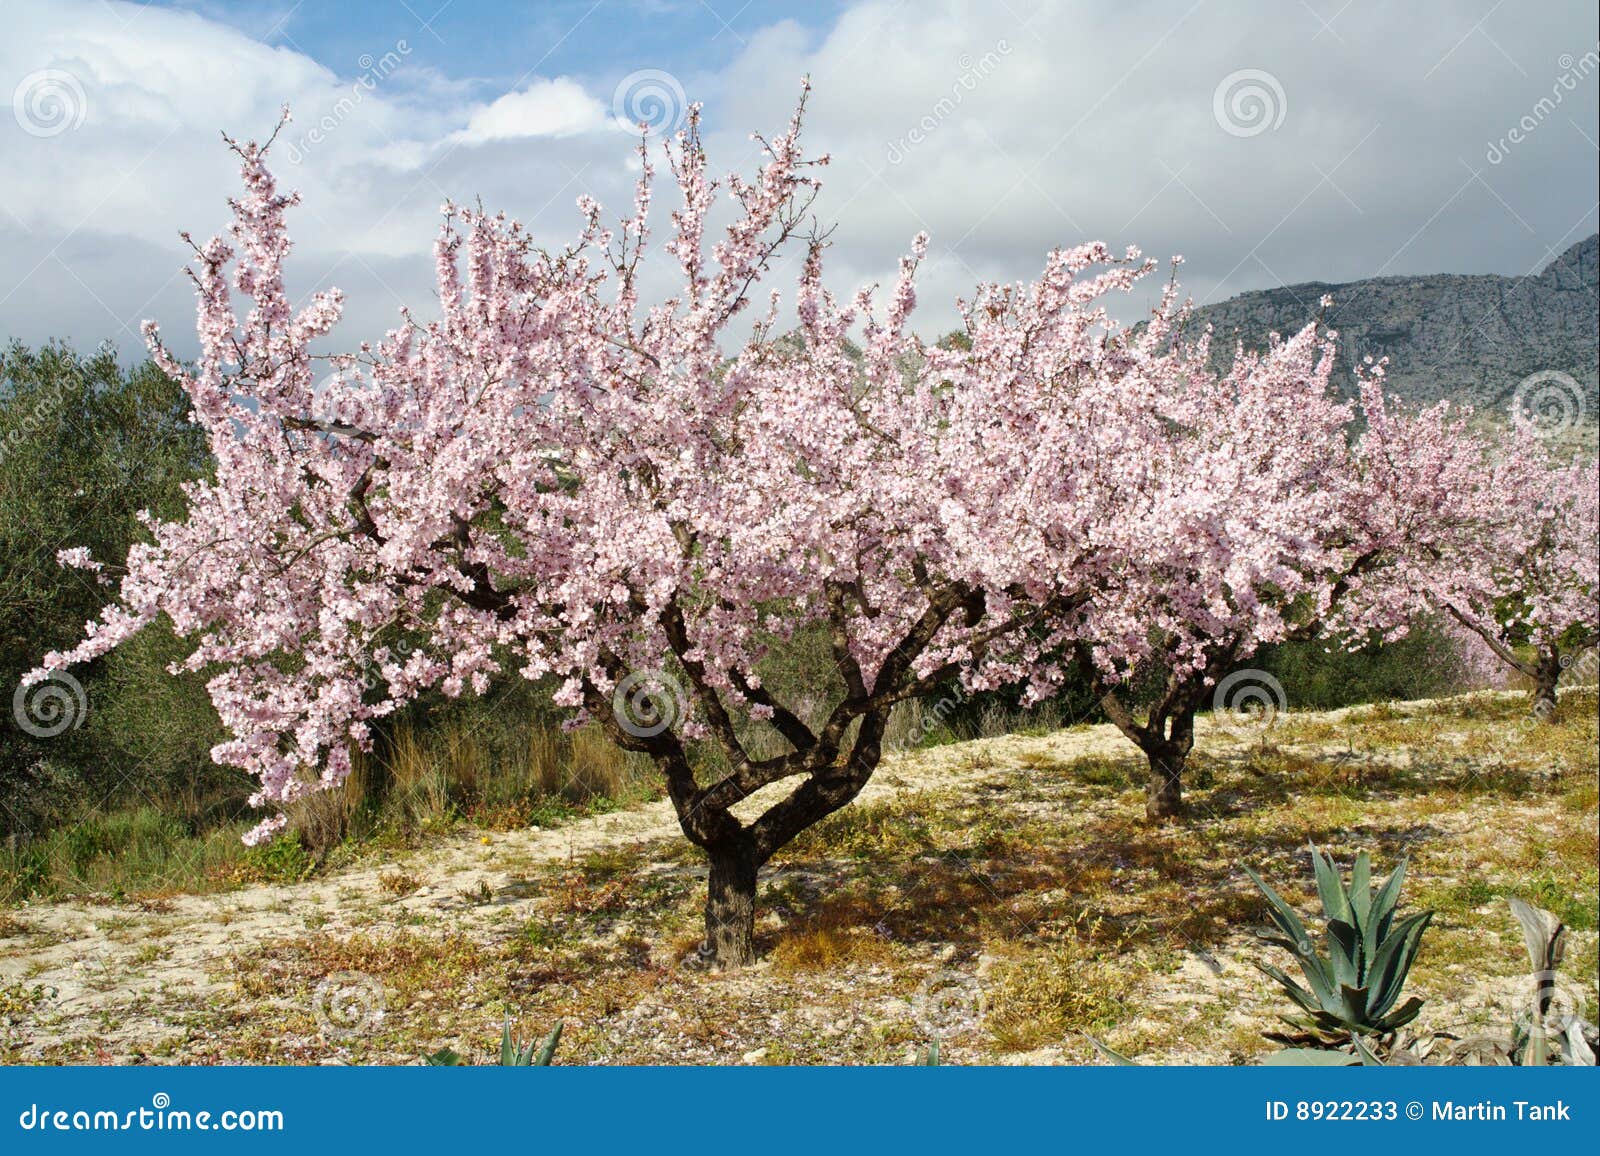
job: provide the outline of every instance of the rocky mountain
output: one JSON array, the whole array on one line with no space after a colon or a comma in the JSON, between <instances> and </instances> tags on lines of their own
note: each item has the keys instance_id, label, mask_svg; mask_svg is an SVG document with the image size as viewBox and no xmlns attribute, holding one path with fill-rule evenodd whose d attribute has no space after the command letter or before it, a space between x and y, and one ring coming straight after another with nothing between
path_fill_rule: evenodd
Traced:
<instances>
[{"instance_id":1,"label":"rocky mountain","mask_svg":"<svg viewBox=\"0 0 1600 1156\"><path fill-rule=\"evenodd\" d=\"M1556 407L1583 425L1592 425L1600 414L1597 392L1597 326L1600 322L1600 236L1591 236L1568 249L1535 276L1447 275L1381 277L1346 284L1308 283L1249 293L1195 311L1198 319L1214 326L1217 361L1231 361L1236 337L1251 349L1262 346L1270 332L1293 333L1319 312L1318 301L1325 293L1335 299L1325 319L1341 336L1336 380L1342 392L1352 390L1351 358L1388 357L1388 388L1408 401L1424 405L1445 396L1505 415L1531 375L1544 375L1523 388L1521 397L1544 407Z\"/></svg>"}]
</instances>

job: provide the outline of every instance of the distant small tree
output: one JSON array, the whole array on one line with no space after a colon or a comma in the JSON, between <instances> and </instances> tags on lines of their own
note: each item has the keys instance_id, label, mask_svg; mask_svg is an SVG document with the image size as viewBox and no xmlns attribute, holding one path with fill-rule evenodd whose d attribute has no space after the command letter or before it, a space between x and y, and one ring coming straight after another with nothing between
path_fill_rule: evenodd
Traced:
<instances>
[{"instance_id":1,"label":"distant small tree","mask_svg":"<svg viewBox=\"0 0 1600 1156\"><path fill-rule=\"evenodd\" d=\"M1479 443L1477 468L1464 476L1436 475L1433 484L1440 505L1470 506L1474 515L1465 530L1437 552L1416 577L1432 602L1478 637L1499 660L1531 680L1533 713L1543 720L1551 717L1557 704L1558 683L1571 664L1600 643L1600 476L1594 459L1556 463L1532 437L1518 433L1498 446ZM1464 440L1472 436L1457 428L1450 436Z\"/></svg>"},{"instance_id":2,"label":"distant small tree","mask_svg":"<svg viewBox=\"0 0 1600 1156\"><path fill-rule=\"evenodd\" d=\"M1247 704L1270 715L1287 705L1281 684L1245 664L1263 647L1321 639L1331 645L1353 645L1372 637L1398 638L1425 603L1417 561L1460 546L1477 513L1425 509L1433 494L1416 470L1395 468L1393 458L1418 455L1408 440L1429 426L1390 416L1382 389L1383 365L1362 367L1359 403L1336 401L1329 386L1337 335L1313 324L1255 354L1239 348L1226 374L1205 371L1209 334L1168 362L1169 376L1147 383L1158 422L1134 489L1144 496L1142 509L1117 523L1135 536L1116 550L1125 563L1088 601L1076 648L1080 667L1094 682L1105 714L1147 757L1146 817L1160 821L1182 812L1182 774L1194 744L1196 714L1209 705L1219 714ZM1445 457L1457 466L1470 465L1470 457L1444 446Z\"/></svg>"}]
</instances>

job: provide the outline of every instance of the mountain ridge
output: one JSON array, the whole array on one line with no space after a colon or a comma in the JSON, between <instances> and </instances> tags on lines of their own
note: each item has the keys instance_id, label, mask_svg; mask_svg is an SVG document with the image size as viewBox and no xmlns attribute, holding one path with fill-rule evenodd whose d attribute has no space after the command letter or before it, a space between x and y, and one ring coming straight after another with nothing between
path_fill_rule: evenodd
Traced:
<instances>
[{"instance_id":1,"label":"mountain ridge","mask_svg":"<svg viewBox=\"0 0 1600 1156\"><path fill-rule=\"evenodd\" d=\"M1386 387L1410 404L1426 405L1445 397L1485 410L1509 411L1521 382L1543 373L1565 399L1575 393L1580 421L1590 425L1600 416L1600 341L1600 233L1575 243L1536 274L1519 277L1490 274L1440 274L1380 277L1345 283L1309 282L1250 292L1195 309L1193 321L1213 326L1213 360L1220 368L1232 361L1237 339L1249 349L1261 349L1271 332L1293 333L1322 312L1317 303L1326 294L1334 299L1322 320L1340 333L1333 382L1344 396L1354 392L1352 365L1367 356L1388 358Z\"/></svg>"}]
</instances>

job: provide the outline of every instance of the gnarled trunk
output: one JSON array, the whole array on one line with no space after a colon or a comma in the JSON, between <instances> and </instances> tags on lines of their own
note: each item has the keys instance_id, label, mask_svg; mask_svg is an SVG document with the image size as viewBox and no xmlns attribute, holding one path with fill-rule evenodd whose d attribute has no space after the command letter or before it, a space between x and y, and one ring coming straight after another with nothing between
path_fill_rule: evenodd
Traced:
<instances>
[{"instance_id":1,"label":"gnarled trunk","mask_svg":"<svg viewBox=\"0 0 1600 1156\"><path fill-rule=\"evenodd\" d=\"M1553 649L1541 652L1533 672L1534 686L1532 712L1535 718L1541 721L1552 721L1557 705L1557 688L1562 669L1558 653Z\"/></svg>"},{"instance_id":2,"label":"gnarled trunk","mask_svg":"<svg viewBox=\"0 0 1600 1156\"><path fill-rule=\"evenodd\" d=\"M705 949L717 967L731 970L755 962L754 933L754 916L759 864L749 838L739 838L730 845L707 849L710 866L705 914Z\"/></svg>"},{"instance_id":3,"label":"gnarled trunk","mask_svg":"<svg viewBox=\"0 0 1600 1156\"><path fill-rule=\"evenodd\" d=\"M1163 744L1155 749L1146 751L1149 767L1146 802L1146 816L1149 821L1158 822L1180 816L1184 811L1181 776L1186 762L1187 751L1172 744Z\"/></svg>"},{"instance_id":4,"label":"gnarled trunk","mask_svg":"<svg viewBox=\"0 0 1600 1156\"><path fill-rule=\"evenodd\" d=\"M1148 760L1150 772L1146 798L1146 817L1149 822L1159 822L1177 818L1184 813L1182 777L1188 755L1193 748L1195 711L1181 706L1164 720L1166 733L1162 734L1161 720L1157 719L1156 730L1146 732L1140 745Z\"/></svg>"}]
</instances>

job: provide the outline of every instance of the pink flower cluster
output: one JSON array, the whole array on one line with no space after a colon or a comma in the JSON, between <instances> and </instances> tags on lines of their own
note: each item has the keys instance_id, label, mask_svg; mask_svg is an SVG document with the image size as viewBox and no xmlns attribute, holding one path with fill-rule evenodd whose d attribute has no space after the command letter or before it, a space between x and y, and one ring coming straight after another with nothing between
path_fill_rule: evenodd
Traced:
<instances>
[{"instance_id":1,"label":"pink flower cluster","mask_svg":"<svg viewBox=\"0 0 1600 1156\"><path fill-rule=\"evenodd\" d=\"M982 284L962 306L964 337L929 347L909 331L926 237L915 238L892 289L838 301L823 285L826 239L805 226L822 159L804 158L798 112L752 179L710 177L694 114L665 154L680 197L664 249L681 274L676 296L641 303L638 266L649 245L654 168L646 151L633 212L612 229L588 198L575 242L551 252L506 217L447 204L436 250L440 318L424 323L407 316L383 341L322 362L309 351L341 314L337 290L294 311L282 280L288 208L257 145L233 143L244 176L229 235L195 248L201 356L189 370L145 327L154 356L187 390L216 460L215 479L191 484L182 521L148 521L151 541L132 550L117 600L72 651L50 654L32 677L104 654L161 615L193 644L185 668L212 671L210 694L231 737L213 753L258 779L257 805L276 808L342 780L373 724L422 692L481 693L497 677L554 678L575 716L602 712L627 672L669 669L689 685L681 737L732 735L730 716L773 721L799 746L814 735L763 688L756 667L768 648L811 628L830 638L850 721L958 676L973 690L1017 682L1047 696L1079 653L1112 681L1157 648L1192 675L1315 624L1395 631L1428 598L1497 631L1506 590L1520 593L1517 621L1541 639L1594 619L1594 468L1534 469L1526 446L1498 458L1441 413L1391 415L1374 370L1358 407L1329 399L1334 336L1312 325L1218 374L1207 368L1209 336L1184 340L1188 312L1170 288L1146 326L1123 329L1104 306L1154 266L1095 243L1052 253L1032 284ZM805 251L790 322L775 290L747 341L733 337L782 250ZM725 196L736 212L713 244L707 220ZM772 772L832 773L818 759Z\"/></svg>"}]
</instances>

